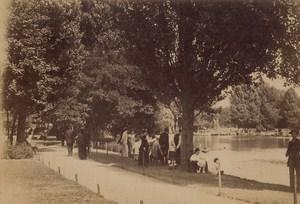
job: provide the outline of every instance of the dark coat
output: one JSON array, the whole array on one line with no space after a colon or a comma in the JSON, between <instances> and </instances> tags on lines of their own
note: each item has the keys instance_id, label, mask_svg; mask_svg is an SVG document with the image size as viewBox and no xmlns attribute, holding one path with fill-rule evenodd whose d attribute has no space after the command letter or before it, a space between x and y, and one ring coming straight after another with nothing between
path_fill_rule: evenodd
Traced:
<instances>
[{"instance_id":1,"label":"dark coat","mask_svg":"<svg viewBox=\"0 0 300 204\"><path fill-rule=\"evenodd\" d=\"M139 149L138 163L139 165L143 165L143 161L145 165L149 164L149 145L145 137L145 136L141 138L141 145Z\"/></svg>"},{"instance_id":2,"label":"dark coat","mask_svg":"<svg viewBox=\"0 0 300 204\"><path fill-rule=\"evenodd\" d=\"M287 165L291 167L300 167L300 141L297 137L296 139L293 139L289 142L288 147L286 152L286 156L288 156L288 161Z\"/></svg>"},{"instance_id":3,"label":"dark coat","mask_svg":"<svg viewBox=\"0 0 300 204\"><path fill-rule=\"evenodd\" d=\"M73 144L75 141L75 135L74 130L70 129L68 129L67 131L66 129L65 137L66 143L69 144Z\"/></svg>"},{"instance_id":4,"label":"dark coat","mask_svg":"<svg viewBox=\"0 0 300 204\"><path fill-rule=\"evenodd\" d=\"M161 144L161 148L163 151L169 149L169 136L167 132L163 132L160 136L159 141L160 146Z\"/></svg>"}]
</instances>

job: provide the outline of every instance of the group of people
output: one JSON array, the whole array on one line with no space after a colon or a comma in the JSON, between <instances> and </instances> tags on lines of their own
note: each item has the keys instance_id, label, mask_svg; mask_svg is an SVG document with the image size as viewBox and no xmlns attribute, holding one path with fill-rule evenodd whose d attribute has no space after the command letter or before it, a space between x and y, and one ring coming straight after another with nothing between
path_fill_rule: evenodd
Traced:
<instances>
[{"instance_id":1,"label":"group of people","mask_svg":"<svg viewBox=\"0 0 300 204\"><path fill-rule=\"evenodd\" d=\"M198 148L196 148L194 152L195 153L191 155L189 162L189 168L191 172L204 173L208 173L208 165L207 161L206 154L208 151L209 150L203 149L202 151Z\"/></svg>"},{"instance_id":2,"label":"group of people","mask_svg":"<svg viewBox=\"0 0 300 204\"><path fill-rule=\"evenodd\" d=\"M180 145L181 147L181 130L173 136L175 137L169 137L169 129L165 128L163 132L159 135L154 135L150 136L145 128L141 134L137 137L130 133L126 127L120 137L119 136L118 142L121 146L121 151L122 157L127 158L131 157L138 161L138 164L147 166L150 162L155 164L159 162L162 164L168 164L170 168L176 167L181 164L180 156L181 152ZM208 152L208 148L201 148L203 149L196 148L192 155L190 156L189 161L189 168L190 172L201 173L210 173L216 175L220 170L221 174L220 162L218 158L215 158L213 163L211 165L210 169L208 169L208 164L206 155Z\"/></svg>"},{"instance_id":3,"label":"group of people","mask_svg":"<svg viewBox=\"0 0 300 204\"><path fill-rule=\"evenodd\" d=\"M165 128L163 132L158 136L154 135L150 136L148 133L147 129L144 129L140 135L135 137L132 133L131 135L126 127L119 139L119 142L121 146L122 156L125 158L132 157L137 160L139 165L147 165L151 162L155 163L159 162L163 164L170 164L170 161L174 161L174 165L180 165L180 155L181 135L181 131L174 135L173 140L169 141L169 129Z\"/></svg>"},{"instance_id":4,"label":"group of people","mask_svg":"<svg viewBox=\"0 0 300 204\"><path fill-rule=\"evenodd\" d=\"M81 160L82 158L82 160L87 158L89 146L89 140L86 136L83 128L80 128L77 130L70 126L65 132L65 138L64 136L67 146L68 156L72 156L73 152L74 145L75 141L78 147L78 155Z\"/></svg>"}]
</instances>

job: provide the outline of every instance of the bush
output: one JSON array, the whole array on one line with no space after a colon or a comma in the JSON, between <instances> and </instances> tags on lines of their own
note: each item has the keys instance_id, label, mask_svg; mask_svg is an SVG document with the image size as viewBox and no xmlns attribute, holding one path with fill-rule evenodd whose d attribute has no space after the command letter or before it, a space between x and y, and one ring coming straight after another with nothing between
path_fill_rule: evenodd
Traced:
<instances>
[{"instance_id":1,"label":"bush","mask_svg":"<svg viewBox=\"0 0 300 204\"><path fill-rule=\"evenodd\" d=\"M2 158L5 159L27 159L32 158L35 154L31 146L26 143L22 143L20 144L16 144L15 146L11 145L6 148L3 154Z\"/></svg>"}]
</instances>

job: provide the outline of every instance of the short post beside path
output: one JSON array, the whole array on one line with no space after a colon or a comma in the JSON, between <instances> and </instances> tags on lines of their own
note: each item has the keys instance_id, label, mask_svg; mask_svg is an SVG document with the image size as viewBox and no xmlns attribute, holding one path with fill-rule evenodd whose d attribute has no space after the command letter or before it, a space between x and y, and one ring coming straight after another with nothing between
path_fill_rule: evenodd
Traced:
<instances>
[{"instance_id":1,"label":"short post beside path","mask_svg":"<svg viewBox=\"0 0 300 204\"><path fill-rule=\"evenodd\" d=\"M296 168L294 168L294 204L297 204L297 177Z\"/></svg>"},{"instance_id":2,"label":"short post beside path","mask_svg":"<svg viewBox=\"0 0 300 204\"><path fill-rule=\"evenodd\" d=\"M221 166L219 162L218 165L218 178L219 188L219 192L218 196L221 196L221 190L222 186L221 179Z\"/></svg>"}]
</instances>

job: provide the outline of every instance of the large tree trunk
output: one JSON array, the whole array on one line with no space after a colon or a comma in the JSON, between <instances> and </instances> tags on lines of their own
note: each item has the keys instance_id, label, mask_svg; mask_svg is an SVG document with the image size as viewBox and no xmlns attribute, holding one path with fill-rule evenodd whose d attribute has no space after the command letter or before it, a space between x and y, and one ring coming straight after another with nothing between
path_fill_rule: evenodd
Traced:
<instances>
[{"instance_id":1,"label":"large tree trunk","mask_svg":"<svg viewBox=\"0 0 300 204\"><path fill-rule=\"evenodd\" d=\"M181 161L183 169L187 169L188 165L189 159L193 150L193 133L194 113L194 108L191 102L190 97L184 97L182 103L183 112L182 119L182 131L181 142L182 140L181 149Z\"/></svg>"},{"instance_id":2,"label":"large tree trunk","mask_svg":"<svg viewBox=\"0 0 300 204\"><path fill-rule=\"evenodd\" d=\"M17 143L21 143L25 141L25 126L26 118L26 114L22 112L19 112L18 115L17 133Z\"/></svg>"}]
</instances>

